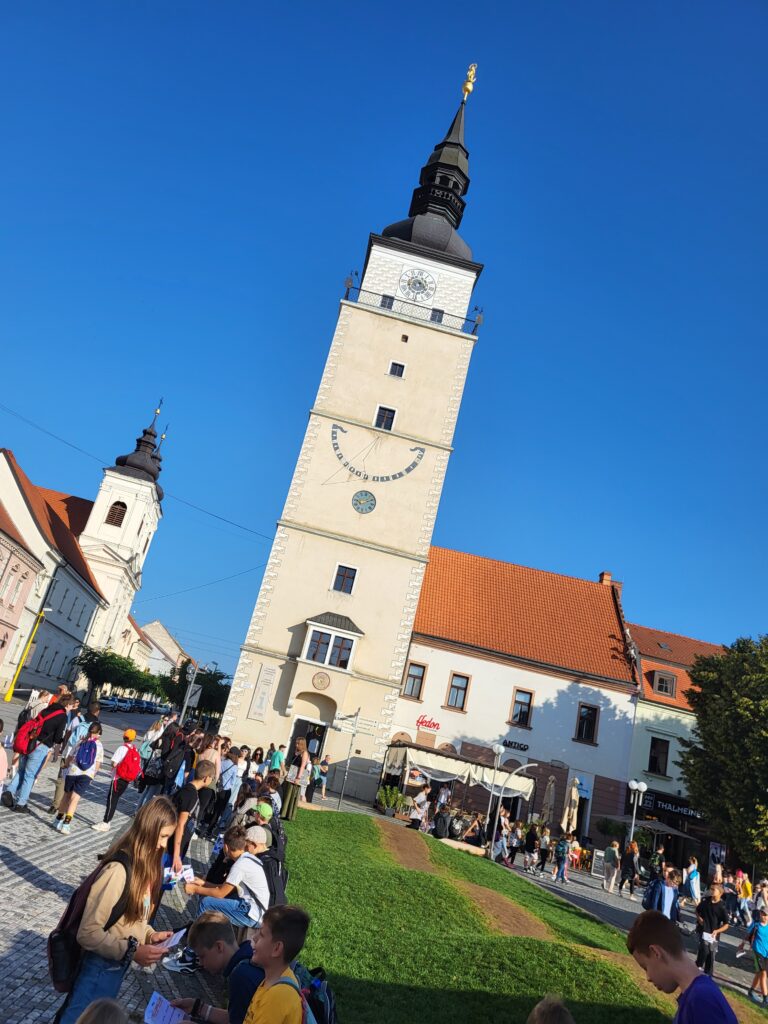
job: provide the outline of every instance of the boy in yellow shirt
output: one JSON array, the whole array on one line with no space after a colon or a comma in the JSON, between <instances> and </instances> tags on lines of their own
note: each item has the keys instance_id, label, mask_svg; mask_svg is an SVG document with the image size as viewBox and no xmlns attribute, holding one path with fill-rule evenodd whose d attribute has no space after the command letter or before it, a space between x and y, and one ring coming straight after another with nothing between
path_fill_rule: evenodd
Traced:
<instances>
[{"instance_id":1,"label":"boy in yellow shirt","mask_svg":"<svg viewBox=\"0 0 768 1024\"><path fill-rule=\"evenodd\" d=\"M256 991L247 1012L244 1024L302 1024L304 1017L304 1001L296 978L289 965L298 955L304 944L310 921L309 916L304 910L296 906L283 905L270 908L265 913L258 932L252 941L253 949L252 963L263 968L266 977ZM307 1021L314 1020L307 1006Z\"/></svg>"}]
</instances>

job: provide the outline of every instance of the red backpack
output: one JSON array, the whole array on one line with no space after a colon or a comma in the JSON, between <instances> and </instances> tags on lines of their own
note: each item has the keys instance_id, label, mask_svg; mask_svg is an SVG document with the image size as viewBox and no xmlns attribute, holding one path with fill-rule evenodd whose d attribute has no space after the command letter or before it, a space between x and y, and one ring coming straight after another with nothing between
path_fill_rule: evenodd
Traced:
<instances>
[{"instance_id":1,"label":"red backpack","mask_svg":"<svg viewBox=\"0 0 768 1024\"><path fill-rule=\"evenodd\" d=\"M132 745L128 745L125 755L116 766L116 777L129 782L135 781L141 770L141 761L139 753Z\"/></svg>"},{"instance_id":2,"label":"red backpack","mask_svg":"<svg viewBox=\"0 0 768 1024\"><path fill-rule=\"evenodd\" d=\"M66 714L65 710L60 707L55 709L49 714L41 712L33 718L26 721L17 731L14 738L13 747L14 752L25 756L31 754L38 744L39 735L46 720L61 714Z\"/></svg>"}]
</instances>

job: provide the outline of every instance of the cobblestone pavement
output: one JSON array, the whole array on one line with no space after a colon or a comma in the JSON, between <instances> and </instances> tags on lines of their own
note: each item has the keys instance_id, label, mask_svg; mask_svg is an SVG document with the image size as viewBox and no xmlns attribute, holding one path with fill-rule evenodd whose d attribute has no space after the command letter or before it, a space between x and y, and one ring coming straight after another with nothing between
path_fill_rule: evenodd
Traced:
<instances>
[{"instance_id":1,"label":"cobblestone pavement","mask_svg":"<svg viewBox=\"0 0 768 1024\"><path fill-rule=\"evenodd\" d=\"M60 836L51 826L52 816L47 813L58 770L49 763L40 776L30 798L31 815L18 815L0 806L0 1020L5 1024L45 1024L52 1020L63 997L52 989L47 972L46 943L48 933L55 927L73 890L97 864L97 855L106 850L117 835L126 828L139 797L132 785L124 794L109 833L95 833L89 826L103 819L109 775L103 770L92 784L86 798L80 802L70 836ZM221 990L217 981L204 974L190 976L171 973L159 965L150 970L129 969L119 998L134 1020L141 1022L146 1002L155 989L170 999L182 996L201 996L207 1002L220 1003ZM186 897L178 890L165 894L156 922L158 930L180 928L191 916L185 909ZM120 741L124 724L113 716L104 715L105 763ZM189 851L197 873L205 872L212 844L195 838ZM15 722L22 703L0 704L0 715L7 724ZM147 717L143 729L151 723Z\"/></svg>"},{"instance_id":2,"label":"cobblestone pavement","mask_svg":"<svg viewBox=\"0 0 768 1024\"><path fill-rule=\"evenodd\" d=\"M543 888L556 891L557 895L626 933L642 909L641 901L643 890L636 891L638 902L630 902L626 886L624 897L606 893L602 888L602 879L582 871L570 871L568 885L555 884L549 874L541 877L523 873L521 867L515 867L517 872ZM741 926L732 927L723 935L718 952L715 973L716 980L746 993L753 978L752 957L748 956L738 960L735 958L736 948L746 934L746 929ZM691 929L695 926L695 915L690 902L683 910L681 919L684 926ZM698 945L697 936L691 935L684 938L687 949L695 956Z\"/></svg>"}]
</instances>

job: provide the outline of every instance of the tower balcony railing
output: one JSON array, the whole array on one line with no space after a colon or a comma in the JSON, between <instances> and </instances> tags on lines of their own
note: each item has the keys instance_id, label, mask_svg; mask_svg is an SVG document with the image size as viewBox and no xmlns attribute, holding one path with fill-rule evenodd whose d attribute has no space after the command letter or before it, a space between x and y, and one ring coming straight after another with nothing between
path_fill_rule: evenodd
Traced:
<instances>
[{"instance_id":1,"label":"tower balcony railing","mask_svg":"<svg viewBox=\"0 0 768 1024\"><path fill-rule=\"evenodd\" d=\"M413 320L439 325L468 334L476 335L483 321L482 311L478 311L474 319L461 317L439 308L419 303L410 302L393 295L375 293L347 283L344 298L349 301L373 308L386 310Z\"/></svg>"}]
</instances>

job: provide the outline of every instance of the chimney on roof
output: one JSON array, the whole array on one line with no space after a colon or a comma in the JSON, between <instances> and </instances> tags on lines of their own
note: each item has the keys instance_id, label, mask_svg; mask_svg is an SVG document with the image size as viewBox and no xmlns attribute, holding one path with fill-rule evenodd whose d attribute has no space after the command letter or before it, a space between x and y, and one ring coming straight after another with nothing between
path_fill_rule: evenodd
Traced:
<instances>
[{"instance_id":1,"label":"chimney on roof","mask_svg":"<svg viewBox=\"0 0 768 1024\"><path fill-rule=\"evenodd\" d=\"M623 583L619 581L613 581L611 572L604 571L599 574L599 583L603 585L616 587L615 588L620 599L622 593Z\"/></svg>"}]
</instances>

